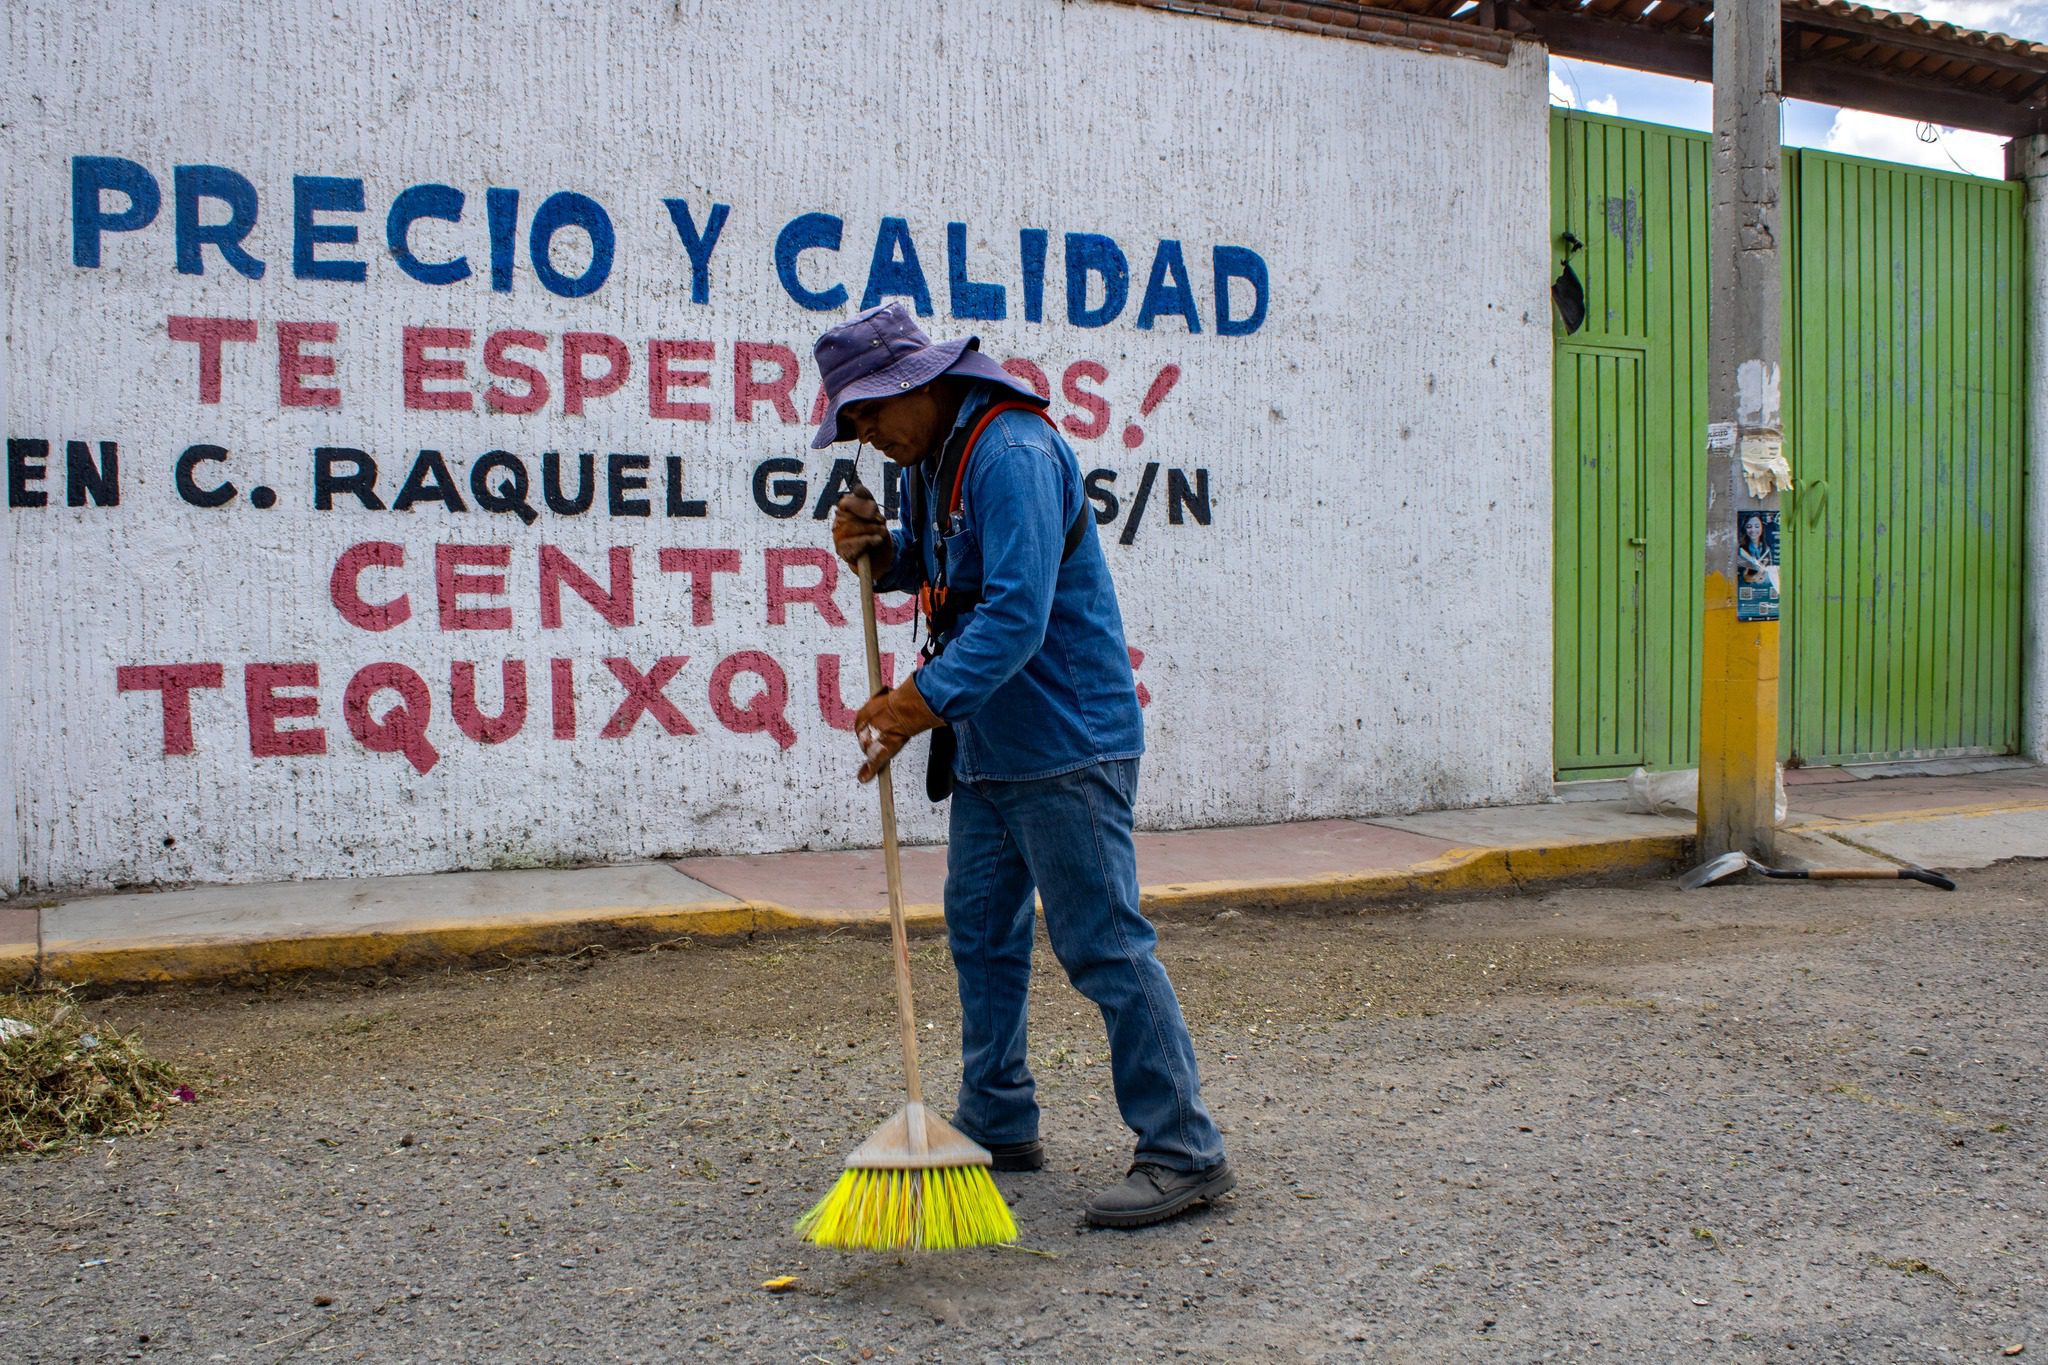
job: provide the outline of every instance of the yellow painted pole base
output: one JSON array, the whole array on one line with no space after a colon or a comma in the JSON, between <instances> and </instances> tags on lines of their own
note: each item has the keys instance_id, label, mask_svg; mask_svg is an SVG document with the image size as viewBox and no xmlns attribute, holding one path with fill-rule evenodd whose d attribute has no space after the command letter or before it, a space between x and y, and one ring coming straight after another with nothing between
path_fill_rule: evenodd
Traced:
<instances>
[{"instance_id":1,"label":"yellow painted pole base","mask_svg":"<svg viewBox=\"0 0 2048 1365\"><path fill-rule=\"evenodd\" d=\"M1738 621L1734 587L1724 575L1716 573L1706 577L1697 856L1703 860L1736 850L1768 861L1773 855L1778 727L1780 627L1777 621Z\"/></svg>"}]
</instances>

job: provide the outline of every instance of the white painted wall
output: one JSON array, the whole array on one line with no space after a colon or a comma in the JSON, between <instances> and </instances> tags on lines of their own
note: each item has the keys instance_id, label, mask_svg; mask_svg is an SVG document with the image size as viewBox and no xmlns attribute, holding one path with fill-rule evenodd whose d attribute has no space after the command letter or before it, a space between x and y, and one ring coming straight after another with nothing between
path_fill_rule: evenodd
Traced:
<instances>
[{"instance_id":1,"label":"white painted wall","mask_svg":"<svg viewBox=\"0 0 2048 1365\"><path fill-rule=\"evenodd\" d=\"M809 211L844 219L844 249L802 258L807 288L843 279L858 300L881 218L905 218L935 297L934 336L978 332L990 354L1030 358L1052 375L1094 359L1112 416L1101 437L1074 440L1085 467L1116 470L1120 518L1103 529L1150 706L1141 818L1155 828L1541 800L1551 773L1550 350L1546 277L1547 121L1541 53L1524 49L1508 67L1085 2L949 0L871 13L786 0L573 6L353 3L276 7L22 0L5 15L7 435L52 440L50 507L11 507L11 722L23 877L37 886L312 877L873 843L878 827L851 741L822 720L814 660L836 653L859 695L855 586L839 582L840 629L806 606L768 622L765 552L827 543L822 522L764 516L750 490L762 459L804 456L813 500L827 464L804 450L808 424L732 417L735 342L783 343L804 357L798 416L812 409L809 342L837 316L801 308L777 282L773 245L784 224ZM429 502L406 513L312 509L312 450L330 444L373 452L387 504L422 447L444 451L458 476L485 450L636 452L654 457L654 516L501 517ZM630 382L581 414L406 411L399 355L406 326L473 328L467 391L483 393L482 339L506 327L545 333L554 372L566 331L614 334L633 350ZM174 269L174 165L228 166L260 192L252 282L207 248L201 276ZM615 267L593 295L562 299L539 286L524 244L536 207L558 189L599 200L617 228ZM164 203L150 227L105 235L99 268L74 265L71 157L127 157L156 177ZM415 669L431 692L429 770L353 738L342 698L353 674L379 661ZM293 176L361 177L360 240L318 255L367 262L364 284L293 277ZM324 755L253 756L243 673L249 663L317 663L317 715ZM510 631L438 628L432 548L440 542L510 545ZM635 623L616 628L567 595L560 629L540 627L535 556L546 542L602 575L609 547L629 547L637 574ZM709 697L716 662L760 650L787 674L792 745L723 725ZM445 287L407 279L384 248L385 214L402 188L435 181L466 192L464 220L414 228L420 259L469 258L475 274ZM1108 233L1131 257L1131 301L1099 330L1065 322L1064 233ZM524 660L532 697L524 729L494 746L461 735L449 716L450 663L475 660L493 706L501 659ZM651 418L643 370L649 337L710 340L709 422ZM603 660L689 656L667 692L697 732L673 737L647 716L623 739L599 735L622 693ZM364 575L366 597L410 593L412 619L380 633L344 621L328 594L338 555L371 539L403 544L408 566ZM280 405L277 323L334 321L338 408ZM1217 336L1209 264L1214 244L1255 250L1271 269L1269 316L1252 336ZM116 688L122 666L218 662L224 686L192 692L193 753L167 756L160 694ZM1133 324L1159 239L1183 243L1204 330ZM1131 546L1117 544L1146 462L1209 473L1214 523L1168 522L1164 470ZM196 345L169 338L170 315L254 319L259 340L225 347L219 402L200 402ZM121 506L65 507L64 440L119 441ZM1006 285L1006 320L963 323L948 314L946 223L967 223L972 277ZM664 196L732 206L700 305ZM661 547L738 550L742 571L717 577L712 623L693 625L688 582L656 567ZM509 294L490 290L485 188L519 190L518 264ZM232 452L198 473L241 490L216 510L181 501L172 466L197 441ZM1019 229L1050 230L1044 323L1023 320ZM553 736L548 660L571 661L578 737ZM662 516L662 460L674 455L703 519ZM1148 383L1169 363L1184 376L1150 416L1137 416ZM944 815L914 803L908 833L939 838ZM556 246L557 269L582 270L571 232ZM908 657L907 625L884 642Z\"/></svg>"},{"instance_id":2,"label":"white painted wall","mask_svg":"<svg viewBox=\"0 0 2048 1365\"><path fill-rule=\"evenodd\" d=\"M0 722L0 897L11 895L22 880L22 845L18 817L14 725ZM0 517L0 564L8 565L8 571L0 574L0 622L9 622L9 628L0 631L0 695L12 697L13 640L12 569L14 562L12 517ZM15 365L11 353L0 366L0 431L13 431L10 398L10 379ZM9 302L11 270L0 272L0 316L13 319Z\"/></svg>"}]
</instances>

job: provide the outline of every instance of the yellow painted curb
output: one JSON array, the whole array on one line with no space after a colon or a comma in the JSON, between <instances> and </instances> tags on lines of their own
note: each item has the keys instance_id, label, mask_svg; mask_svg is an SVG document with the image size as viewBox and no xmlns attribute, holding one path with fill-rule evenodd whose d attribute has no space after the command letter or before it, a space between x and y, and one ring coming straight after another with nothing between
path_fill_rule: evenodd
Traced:
<instances>
[{"instance_id":1,"label":"yellow painted curb","mask_svg":"<svg viewBox=\"0 0 2048 1365\"><path fill-rule=\"evenodd\" d=\"M633 907L574 909L493 920L422 921L388 931L359 931L281 939L219 939L67 943L46 949L41 968L44 977L94 986L186 983L265 975L413 969L469 961L560 954L596 945L617 948L643 947L678 939L737 937L756 933L886 925L884 913L842 910L798 911L770 902L719 901L652 908ZM906 906L906 921L915 929L944 924L941 905ZM24 960L21 980L34 974L32 954ZM0 955L0 981L8 960Z\"/></svg>"},{"instance_id":2,"label":"yellow painted curb","mask_svg":"<svg viewBox=\"0 0 2048 1365\"><path fill-rule=\"evenodd\" d=\"M1410 867L1267 881L1233 880L1148 887L1141 894L1141 906L1149 912L1195 912L1227 908L1310 909L1344 904L1526 889L1533 885L1574 879L1664 873L1686 858L1693 841L1689 835L1675 834L1547 845L1535 844L1483 849L1453 848L1433 859Z\"/></svg>"},{"instance_id":3,"label":"yellow painted curb","mask_svg":"<svg viewBox=\"0 0 2048 1365\"><path fill-rule=\"evenodd\" d=\"M266 940L226 938L173 941L84 941L45 946L42 974L70 982L101 984L197 981L274 973L327 972L415 967L502 955L508 957L571 951L598 941L613 946L637 946L672 938L742 934L765 928L795 927L777 907L731 901L652 907L574 909L493 920L445 920L410 923L390 931L369 930Z\"/></svg>"},{"instance_id":4,"label":"yellow painted curb","mask_svg":"<svg viewBox=\"0 0 2048 1365\"><path fill-rule=\"evenodd\" d=\"M37 965L35 944L28 944L0 946L0 987L9 987L26 984L35 977Z\"/></svg>"},{"instance_id":5,"label":"yellow painted curb","mask_svg":"<svg viewBox=\"0 0 2048 1365\"><path fill-rule=\"evenodd\" d=\"M886 912L872 908L792 908L772 902L720 900L655 907L594 907L484 920L412 921L386 931L366 930L269 940L85 941L46 947L39 968L34 944L0 945L0 985L20 984L38 977L103 986L195 982L274 974L416 969L462 962L567 953L592 946L643 947L669 940L732 937L764 932L845 929L873 932L887 926ZM1229 908L1300 910L1523 890L1550 882L1667 874L1689 857L1694 839L1688 832L1490 848L1456 847L1412 867L1265 880L1250 879L1152 885L1141 889L1141 908L1160 915L1207 913ZM2048 810L2048 793L2040 800L2004 800L1854 816L1816 816L1785 826L1788 832L1817 833L1883 824ZM922 903L906 907L906 921L916 931L943 928L943 906Z\"/></svg>"},{"instance_id":6,"label":"yellow painted curb","mask_svg":"<svg viewBox=\"0 0 2048 1365\"><path fill-rule=\"evenodd\" d=\"M721 901L650 908L618 907L568 910L490 920L439 920L405 924L387 931L368 930L265 940L226 938L178 941L84 941L47 947L40 967L43 977L97 986L194 982L276 974L415 969L467 961L567 953L591 946L643 947L667 940L730 937L764 932L850 928L873 931L887 924L886 913L875 909L794 909L767 901ZM1602 841L1489 849L1455 849L1413 867L1270 881L1220 881L1143 888L1140 904L1148 911L1170 914L1229 908L1307 909L1341 904L1517 890L1548 881L1662 873L1684 858L1691 840L1675 834ZM941 904L906 906L906 922L915 930L943 927ZM33 953L0 957L0 980L29 978L35 965Z\"/></svg>"},{"instance_id":7,"label":"yellow painted curb","mask_svg":"<svg viewBox=\"0 0 2048 1365\"><path fill-rule=\"evenodd\" d=\"M1977 817L2048 810L2048 799L1975 803L1944 807L1919 808L1891 813L1877 812L1861 815L1833 815L1817 814L1788 824L1782 828L1802 831L1847 828L1877 824L1912 823L1959 817Z\"/></svg>"}]
</instances>

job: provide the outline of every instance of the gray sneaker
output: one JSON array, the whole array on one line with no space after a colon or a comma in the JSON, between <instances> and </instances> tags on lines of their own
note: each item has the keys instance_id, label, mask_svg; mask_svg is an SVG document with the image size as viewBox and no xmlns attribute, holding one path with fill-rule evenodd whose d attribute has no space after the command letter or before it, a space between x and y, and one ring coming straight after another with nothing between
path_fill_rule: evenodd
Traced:
<instances>
[{"instance_id":1,"label":"gray sneaker","mask_svg":"<svg viewBox=\"0 0 2048 1365\"><path fill-rule=\"evenodd\" d=\"M1085 1220L1099 1227L1134 1228L1161 1222L1178 1215L1196 1203L1210 1201L1233 1189L1237 1181L1226 1161L1201 1171L1178 1171L1150 1162L1134 1163L1123 1182L1099 1194L1084 1207Z\"/></svg>"}]
</instances>

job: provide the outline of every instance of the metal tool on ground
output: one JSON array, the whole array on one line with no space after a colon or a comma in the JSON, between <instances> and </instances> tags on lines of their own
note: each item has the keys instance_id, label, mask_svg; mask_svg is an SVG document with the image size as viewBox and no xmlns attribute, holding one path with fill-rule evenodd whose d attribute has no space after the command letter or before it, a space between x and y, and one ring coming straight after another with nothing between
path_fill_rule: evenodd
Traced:
<instances>
[{"instance_id":1,"label":"metal tool on ground","mask_svg":"<svg viewBox=\"0 0 2048 1365\"><path fill-rule=\"evenodd\" d=\"M912 1249L941 1250L1014 1242L1018 1235L1012 1216L990 1173L991 1154L930 1111L924 1104L920 1076L891 773L887 766L877 774L890 909L895 978L909 1102L846 1159L846 1168L832 1191L796 1223L796 1232L807 1241L824 1246L874 1250ZM880 694L882 684L871 562L863 556L859 571L870 695Z\"/></svg>"},{"instance_id":2,"label":"metal tool on ground","mask_svg":"<svg viewBox=\"0 0 2048 1365\"><path fill-rule=\"evenodd\" d=\"M1913 880L1947 891L1956 890L1955 882L1944 875L1918 867L1874 868L1831 868L1797 869L1772 867L1739 850L1725 853L1704 863L1681 876L1678 881L1681 890L1697 889L1747 871L1753 871L1770 878L1806 880Z\"/></svg>"}]
</instances>

